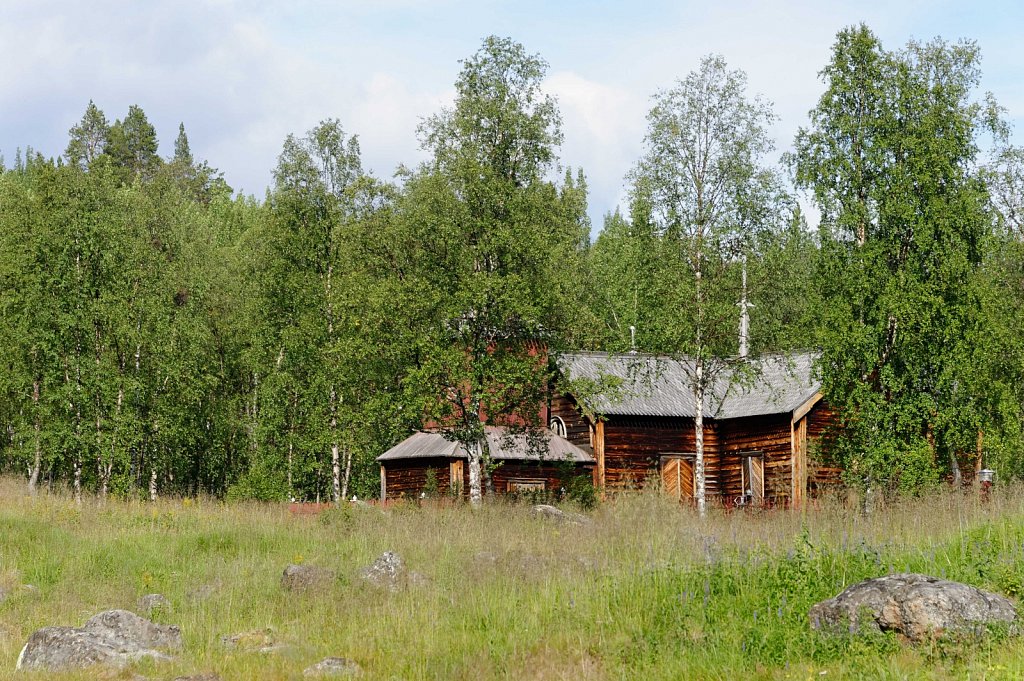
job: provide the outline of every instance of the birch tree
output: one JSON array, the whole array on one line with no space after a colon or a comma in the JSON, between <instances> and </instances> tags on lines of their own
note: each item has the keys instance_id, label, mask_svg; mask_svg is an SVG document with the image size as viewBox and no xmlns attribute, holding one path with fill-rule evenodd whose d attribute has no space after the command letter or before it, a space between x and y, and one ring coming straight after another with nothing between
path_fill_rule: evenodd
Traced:
<instances>
[{"instance_id":1,"label":"birch tree","mask_svg":"<svg viewBox=\"0 0 1024 681\"><path fill-rule=\"evenodd\" d=\"M408 284L410 309L420 309L421 337L417 363L408 380L421 397L426 416L443 426L447 435L467 449L470 501L480 503L487 481L490 456L484 432L484 417L498 423L514 414L532 425L548 379L544 348L556 350L567 319L560 304L587 239L583 175L571 176L560 187L548 177L556 168L556 149L562 140L560 116L554 99L541 90L547 64L510 39L490 36L475 54L462 62L454 106L427 120L420 129L422 144L433 157L408 180L400 219L413 237L417 277Z\"/></svg>"},{"instance_id":2,"label":"birch tree","mask_svg":"<svg viewBox=\"0 0 1024 681\"><path fill-rule=\"evenodd\" d=\"M761 160L773 147L766 128L774 119L770 104L759 98L746 95L746 76L741 71L729 70L721 56L704 57L699 68L671 88L656 94L648 119L645 152L632 174L632 199L650 205L650 219L671 255L655 296L675 309L674 321L660 329L661 337L650 338L655 349L681 356L694 399L696 452L694 469L695 499L700 515L705 514L704 419L716 378L729 368L736 349L739 294L733 264L737 244L748 243L747 233L762 224L751 216L772 214L765 206L778 194L767 190L777 179Z\"/></svg>"},{"instance_id":3,"label":"birch tree","mask_svg":"<svg viewBox=\"0 0 1024 681\"><path fill-rule=\"evenodd\" d=\"M979 165L979 137L1000 123L992 102L974 95L980 78L978 47L972 43L910 43L902 50L888 51L865 25L845 29L837 35L831 60L822 73L826 89L811 115L811 124L797 135L794 163L798 185L811 191L822 216L820 234L822 249L818 282L824 301L821 329L823 393L844 417L836 452L853 480L868 478L911 489L934 481L945 470L957 481L961 475L958 452L973 451L978 431L990 420L979 369L989 362L976 353L989 335L976 284L992 222L987 210L989 198ZM1002 218L1012 224L1011 209Z\"/></svg>"}]
</instances>

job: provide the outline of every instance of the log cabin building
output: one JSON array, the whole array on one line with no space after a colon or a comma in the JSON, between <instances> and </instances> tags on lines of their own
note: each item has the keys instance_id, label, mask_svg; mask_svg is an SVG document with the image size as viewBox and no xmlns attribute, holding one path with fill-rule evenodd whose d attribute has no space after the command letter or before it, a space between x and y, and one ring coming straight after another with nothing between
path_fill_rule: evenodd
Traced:
<instances>
[{"instance_id":1,"label":"log cabin building","mask_svg":"<svg viewBox=\"0 0 1024 681\"><path fill-rule=\"evenodd\" d=\"M817 459L818 445L835 419L822 397L812 373L813 354L807 353L754 359L752 377L745 381L731 371L720 372L705 399L703 428L707 499L730 505L739 504L800 506L807 498L839 483L840 469L823 466ZM566 378L595 385L618 383L618 387L587 399L586 410L573 394L553 394L549 408L552 429L594 456L594 481L597 488L612 491L658 484L668 494L685 502L694 492L693 464L695 456L695 403L688 376L693 375L692 362L664 357L589 352L561 355L557 365Z\"/></svg>"},{"instance_id":2,"label":"log cabin building","mask_svg":"<svg viewBox=\"0 0 1024 681\"><path fill-rule=\"evenodd\" d=\"M491 461L496 465L490 474L494 492L499 494L534 493L555 493L567 484L570 478L579 475L593 476L594 459L589 451L546 429L536 429L529 433L511 430L501 426L485 426ZM417 498L435 484L438 495L467 496L469 486L468 455L459 443L446 439L439 431L424 431L415 433L377 458L381 468L381 499ZM427 483L431 475L434 482Z\"/></svg>"}]
</instances>

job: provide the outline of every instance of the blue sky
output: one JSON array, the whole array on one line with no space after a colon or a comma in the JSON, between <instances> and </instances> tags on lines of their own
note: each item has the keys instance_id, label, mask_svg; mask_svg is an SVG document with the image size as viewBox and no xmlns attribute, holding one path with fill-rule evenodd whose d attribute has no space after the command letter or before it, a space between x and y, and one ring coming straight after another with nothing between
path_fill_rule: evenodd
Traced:
<instances>
[{"instance_id":1,"label":"blue sky","mask_svg":"<svg viewBox=\"0 0 1024 681\"><path fill-rule=\"evenodd\" d=\"M303 132L328 116L339 118L347 131L360 137L365 164L378 176L389 177L400 162L410 166L423 158L414 132L419 121L451 101L460 59L473 54L486 34L510 35L550 64L546 88L558 97L564 121L563 164L583 168L590 183L590 212L599 228L601 215L623 202L623 177L640 154L650 95L697 67L701 56L714 52L749 75L750 91L773 101L779 120L772 132L781 155L823 89L817 73L826 64L835 33L844 26L865 21L889 48L934 37L975 39L982 50L983 90L993 91L1015 126L1015 141L1024 144L1024 2L831 2L795 0L780 2L537 2L377 0L295 0L288 2L225 0L72 1L0 0L0 41L9 57L0 74L0 152L10 164L18 147L30 146L48 156L60 154L90 98L112 119L123 117L131 103L141 105L157 129L163 154L170 155L179 121L186 123L194 155L221 169L231 186L262 197L286 134Z\"/></svg>"}]
</instances>

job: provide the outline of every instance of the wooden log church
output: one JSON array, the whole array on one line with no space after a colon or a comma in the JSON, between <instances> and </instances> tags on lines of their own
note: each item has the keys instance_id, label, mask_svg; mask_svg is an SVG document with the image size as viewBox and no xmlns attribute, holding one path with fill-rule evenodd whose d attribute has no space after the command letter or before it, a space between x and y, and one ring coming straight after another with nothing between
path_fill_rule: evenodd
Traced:
<instances>
[{"instance_id":1,"label":"wooden log church","mask_svg":"<svg viewBox=\"0 0 1024 681\"><path fill-rule=\"evenodd\" d=\"M728 505L800 505L824 489L839 484L841 470L821 465L816 456L819 443L835 419L822 397L812 373L812 353L768 357L753 361L750 380L744 381L732 372L720 372L708 393L704 407L704 448L707 498ZM668 494L684 501L692 497L694 488L693 465L695 454L695 404L689 378L694 373L688 360L634 354L579 353L560 356L559 369L571 382L582 379L592 385L618 383L618 387L591 398L585 410L574 394L553 395L550 406L551 429L593 454L595 486L608 490L626 489L658 484Z\"/></svg>"},{"instance_id":2,"label":"wooden log church","mask_svg":"<svg viewBox=\"0 0 1024 681\"><path fill-rule=\"evenodd\" d=\"M532 437L507 433L500 425L485 428L492 459L499 464L493 473L493 489L498 494L532 491L556 492L565 482L565 476L591 475L596 488L609 491L635 489L655 484L671 496L686 502L694 493L695 404L688 377L694 373L686 360L629 353L615 354L588 352L561 355L556 364L567 385L615 385L601 394L583 397L553 389L539 414L550 425ZM839 484L841 470L821 465L815 454L834 419L811 373L814 356L809 353L753 359L749 380L744 381L731 372L720 372L708 393L704 407L704 443L707 499L727 505L800 505L826 488ZM377 458L381 468L381 499L416 498L429 486L444 494L465 495L468 489L467 455L458 444L445 439L440 432L417 432Z\"/></svg>"}]
</instances>

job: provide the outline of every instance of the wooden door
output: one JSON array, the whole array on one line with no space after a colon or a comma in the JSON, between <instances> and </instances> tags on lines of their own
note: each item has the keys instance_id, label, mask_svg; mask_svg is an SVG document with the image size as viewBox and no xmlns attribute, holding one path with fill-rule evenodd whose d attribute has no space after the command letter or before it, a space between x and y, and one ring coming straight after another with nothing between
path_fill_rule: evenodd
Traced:
<instances>
[{"instance_id":1,"label":"wooden door","mask_svg":"<svg viewBox=\"0 0 1024 681\"><path fill-rule=\"evenodd\" d=\"M463 489L463 460L455 460L450 462L449 479L449 488L450 494L461 497Z\"/></svg>"},{"instance_id":2,"label":"wooden door","mask_svg":"<svg viewBox=\"0 0 1024 681\"><path fill-rule=\"evenodd\" d=\"M750 503L754 505L762 505L764 497L764 458L760 455L752 455L744 457L744 464L743 468L744 476L744 494L750 493Z\"/></svg>"},{"instance_id":3,"label":"wooden door","mask_svg":"<svg viewBox=\"0 0 1024 681\"><path fill-rule=\"evenodd\" d=\"M693 463L691 459L681 456L662 456L661 461L661 470L662 488L665 494L675 499L682 501L692 500L694 491Z\"/></svg>"}]
</instances>

